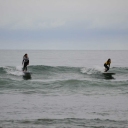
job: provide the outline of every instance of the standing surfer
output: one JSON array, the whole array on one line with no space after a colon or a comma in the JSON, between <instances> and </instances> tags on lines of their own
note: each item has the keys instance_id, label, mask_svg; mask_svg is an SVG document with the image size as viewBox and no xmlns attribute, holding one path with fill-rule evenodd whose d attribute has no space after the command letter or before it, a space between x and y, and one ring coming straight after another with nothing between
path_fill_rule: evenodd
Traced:
<instances>
[{"instance_id":1,"label":"standing surfer","mask_svg":"<svg viewBox=\"0 0 128 128\"><path fill-rule=\"evenodd\" d=\"M109 59L104 63L105 71L106 72L109 70L111 62L111 59Z\"/></svg>"},{"instance_id":2,"label":"standing surfer","mask_svg":"<svg viewBox=\"0 0 128 128\"><path fill-rule=\"evenodd\" d=\"M25 65L23 67L23 71L27 71L27 65L29 65L29 59L27 54L26 53L23 57L22 65Z\"/></svg>"}]
</instances>

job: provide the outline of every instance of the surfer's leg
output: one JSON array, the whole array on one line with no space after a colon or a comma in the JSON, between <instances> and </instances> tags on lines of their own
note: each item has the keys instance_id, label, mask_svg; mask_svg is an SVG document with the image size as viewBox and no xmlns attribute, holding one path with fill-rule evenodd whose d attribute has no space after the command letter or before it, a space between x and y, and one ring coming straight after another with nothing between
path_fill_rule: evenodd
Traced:
<instances>
[{"instance_id":1,"label":"surfer's leg","mask_svg":"<svg viewBox=\"0 0 128 128\"><path fill-rule=\"evenodd\" d=\"M29 62L30 61L26 62L26 70L27 72L27 67L29 63Z\"/></svg>"},{"instance_id":2,"label":"surfer's leg","mask_svg":"<svg viewBox=\"0 0 128 128\"><path fill-rule=\"evenodd\" d=\"M104 64L105 70L106 73L107 71L107 66L108 65Z\"/></svg>"},{"instance_id":3,"label":"surfer's leg","mask_svg":"<svg viewBox=\"0 0 128 128\"><path fill-rule=\"evenodd\" d=\"M25 69L25 63L22 69L23 72Z\"/></svg>"},{"instance_id":4,"label":"surfer's leg","mask_svg":"<svg viewBox=\"0 0 128 128\"><path fill-rule=\"evenodd\" d=\"M27 64L26 66L26 72L27 70Z\"/></svg>"},{"instance_id":5,"label":"surfer's leg","mask_svg":"<svg viewBox=\"0 0 128 128\"><path fill-rule=\"evenodd\" d=\"M104 63L105 71L106 73L109 69L109 67L105 64Z\"/></svg>"},{"instance_id":6,"label":"surfer's leg","mask_svg":"<svg viewBox=\"0 0 128 128\"><path fill-rule=\"evenodd\" d=\"M24 70L27 71L27 63L24 63L24 68L23 72Z\"/></svg>"},{"instance_id":7,"label":"surfer's leg","mask_svg":"<svg viewBox=\"0 0 128 128\"><path fill-rule=\"evenodd\" d=\"M109 68L107 65L106 69L107 67L106 73L109 69Z\"/></svg>"}]
</instances>

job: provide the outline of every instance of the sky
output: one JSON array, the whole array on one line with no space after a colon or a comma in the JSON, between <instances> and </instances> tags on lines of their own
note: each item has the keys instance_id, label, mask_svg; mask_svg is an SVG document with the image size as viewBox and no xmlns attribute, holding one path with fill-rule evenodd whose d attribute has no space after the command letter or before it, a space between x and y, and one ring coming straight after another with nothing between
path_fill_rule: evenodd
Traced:
<instances>
[{"instance_id":1,"label":"sky","mask_svg":"<svg viewBox=\"0 0 128 128\"><path fill-rule=\"evenodd\" d=\"M0 0L0 49L20 49L53 50L128 50L128 0Z\"/></svg>"}]
</instances>

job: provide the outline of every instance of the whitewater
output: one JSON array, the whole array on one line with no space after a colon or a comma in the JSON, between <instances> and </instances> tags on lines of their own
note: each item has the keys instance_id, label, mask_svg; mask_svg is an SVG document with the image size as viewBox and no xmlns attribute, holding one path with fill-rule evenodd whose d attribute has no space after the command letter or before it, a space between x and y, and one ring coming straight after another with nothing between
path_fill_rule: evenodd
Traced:
<instances>
[{"instance_id":1,"label":"whitewater","mask_svg":"<svg viewBox=\"0 0 128 128\"><path fill-rule=\"evenodd\" d=\"M0 61L1 59L0 68L0 128L68 128L128 128L128 64L128 58L127 60L128 51L75 51L43 50L0 50ZM30 65L28 67L28 71L30 71L32 75L25 76L22 70L22 58L25 53L27 53L29 57L30 61ZM104 64L110 57L112 61L109 72L115 73L115 75L107 75L103 74L104 70Z\"/></svg>"}]
</instances>

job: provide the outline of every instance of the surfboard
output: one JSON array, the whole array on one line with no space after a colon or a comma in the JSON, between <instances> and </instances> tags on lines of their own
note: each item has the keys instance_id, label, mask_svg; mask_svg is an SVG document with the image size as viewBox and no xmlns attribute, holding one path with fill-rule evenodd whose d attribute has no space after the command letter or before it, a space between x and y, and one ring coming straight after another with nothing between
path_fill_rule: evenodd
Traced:
<instances>
[{"instance_id":1,"label":"surfboard","mask_svg":"<svg viewBox=\"0 0 128 128\"><path fill-rule=\"evenodd\" d=\"M26 80L27 80L31 79L31 72L27 71L24 71L23 74L23 79Z\"/></svg>"},{"instance_id":2,"label":"surfboard","mask_svg":"<svg viewBox=\"0 0 128 128\"><path fill-rule=\"evenodd\" d=\"M109 75L115 75L116 73L109 72L105 72L102 74Z\"/></svg>"},{"instance_id":3,"label":"surfboard","mask_svg":"<svg viewBox=\"0 0 128 128\"><path fill-rule=\"evenodd\" d=\"M27 71L23 71L24 75L31 75L31 72Z\"/></svg>"}]
</instances>

